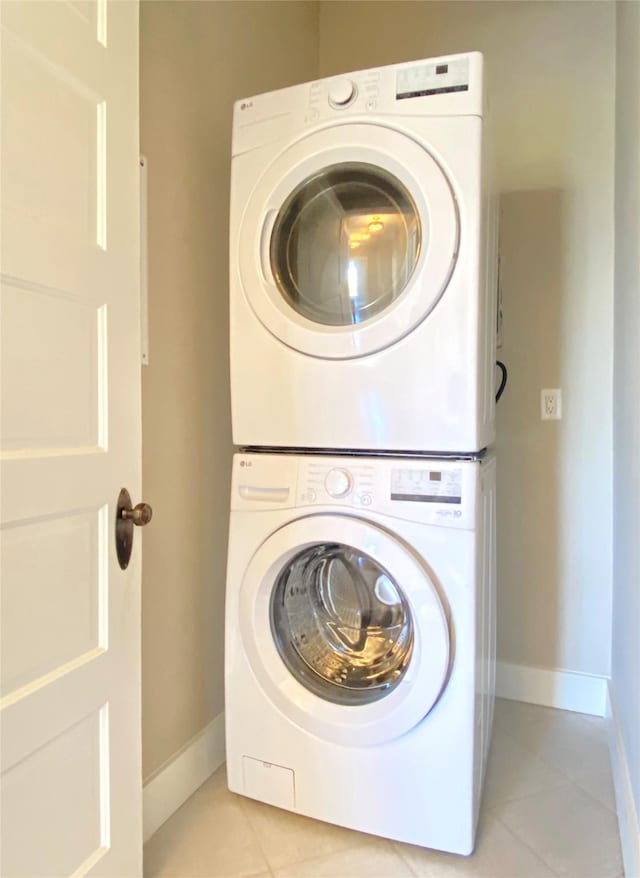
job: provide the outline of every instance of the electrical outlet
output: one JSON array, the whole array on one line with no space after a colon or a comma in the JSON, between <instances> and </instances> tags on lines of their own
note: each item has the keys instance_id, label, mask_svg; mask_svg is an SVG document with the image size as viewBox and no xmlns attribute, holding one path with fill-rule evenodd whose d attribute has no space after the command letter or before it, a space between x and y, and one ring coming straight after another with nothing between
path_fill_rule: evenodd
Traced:
<instances>
[{"instance_id":1,"label":"electrical outlet","mask_svg":"<svg viewBox=\"0 0 640 878\"><path fill-rule=\"evenodd\" d=\"M560 420L562 417L562 393L561 389L541 389L541 420Z\"/></svg>"}]
</instances>

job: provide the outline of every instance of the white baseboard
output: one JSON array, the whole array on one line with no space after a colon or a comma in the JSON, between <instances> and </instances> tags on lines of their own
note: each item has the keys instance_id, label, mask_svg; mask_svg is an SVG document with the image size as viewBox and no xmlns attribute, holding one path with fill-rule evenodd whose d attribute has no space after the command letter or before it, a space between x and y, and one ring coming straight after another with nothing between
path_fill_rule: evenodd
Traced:
<instances>
[{"instance_id":1,"label":"white baseboard","mask_svg":"<svg viewBox=\"0 0 640 878\"><path fill-rule=\"evenodd\" d=\"M225 755L224 713L220 713L209 725L164 766L156 772L143 788L143 834L145 843L155 832L207 779L224 761Z\"/></svg>"},{"instance_id":2,"label":"white baseboard","mask_svg":"<svg viewBox=\"0 0 640 878\"><path fill-rule=\"evenodd\" d=\"M607 700L607 678L557 669L553 670L498 661L496 667L496 693L498 697L599 716L605 716Z\"/></svg>"},{"instance_id":3,"label":"white baseboard","mask_svg":"<svg viewBox=\"0 0 640 878\"><path fill-rule=\"evenodd\" d=\"M610 683L607 694L607 710L610 753L618 819L624 867L624 873L627 878L640 878L640 821L635 805L625 746L618 720L615 701Z\"/></svg>"}]
</instances>

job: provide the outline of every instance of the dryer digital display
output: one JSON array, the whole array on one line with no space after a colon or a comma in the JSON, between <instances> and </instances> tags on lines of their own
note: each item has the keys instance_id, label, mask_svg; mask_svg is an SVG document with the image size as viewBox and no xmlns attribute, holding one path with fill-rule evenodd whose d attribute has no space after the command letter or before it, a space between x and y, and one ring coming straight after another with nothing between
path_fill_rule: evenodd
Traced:
<instances>
[{"instance_id":1,"label":"dryer digital display","mask_svg":"<svg viewBox=\"0 0 640 878\"><path fill-rule=\"evenodd\" d=\"M396 85L396 99L400 100L404 99L465 91L469 90L469 63L468 58L450 59L447 63L431 63L417 65L399 70L397 74Z\"/></svg>"},{"instance_id":2,"label":"dryer digital display","mask_svg":"<svg viewBox=\"0 0 640 878\"><path fill-rule=\"evenodd\" d=\"M391 470L391 500L433 503L462 504L462 473L461 469L445 470L437 470L397 468Z\"/></svg>"}]
</instances>

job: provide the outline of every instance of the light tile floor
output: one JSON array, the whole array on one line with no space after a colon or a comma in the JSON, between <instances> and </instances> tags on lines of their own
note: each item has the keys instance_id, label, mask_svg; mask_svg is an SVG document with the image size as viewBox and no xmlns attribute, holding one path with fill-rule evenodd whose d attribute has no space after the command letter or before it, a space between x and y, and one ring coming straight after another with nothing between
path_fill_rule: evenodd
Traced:
<instances>
[{"instance_id":1,"label":"light tile floor","mask_svg":"<svg viewBox=\"0 0 640 878\"><path fill-rule=\"evenodd\" d=\"M226 789L224 767L218 770L149 841L145 848L145 878L349 878L480 878L620 878L623 874L604 720L510 701L497 701L494 734L476 849L471 858L453 856L369 836L286 812L233 794Z\"/></svg>"}]
</instances>

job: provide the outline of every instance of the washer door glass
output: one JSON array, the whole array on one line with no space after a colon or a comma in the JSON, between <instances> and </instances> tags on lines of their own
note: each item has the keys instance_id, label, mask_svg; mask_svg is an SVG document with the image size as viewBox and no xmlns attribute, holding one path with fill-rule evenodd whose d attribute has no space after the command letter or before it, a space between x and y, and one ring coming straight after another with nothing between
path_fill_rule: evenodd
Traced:
<instances>
[{"instance_id":1,"label":"washer door glass","mask_svg":"<svg viewBox=\"0 0 640 878\"><path fill-rule=\"evenodd\" d=\"M339 704L367 704L383 698L400 682L409 664L414 640L413 625L409 605L400 588L387 571L369 556L344 544L330 543L308 547L293 558L277 578L272 593L270 611L272 633L279 653L288 669L302 685L325 700Z\"/></svg>"},{"instance_id":2,"label":"washer door glass","mask_svg":"<svg viewBox=\"0 0 640 878\"><path fill-rule=\"evenodd\" d=\"M286 302L305 318L320 324L336 326L358 324L380 313L395 301L407 286L418 260L422 233L418 211L406 188L392 174L372 164L351 162L330 166L306 179L295 188L278 213L272 232L270 248L271 268L279 290Z\"/></svg>"}]
</instances>

